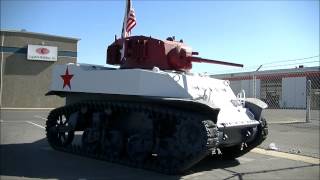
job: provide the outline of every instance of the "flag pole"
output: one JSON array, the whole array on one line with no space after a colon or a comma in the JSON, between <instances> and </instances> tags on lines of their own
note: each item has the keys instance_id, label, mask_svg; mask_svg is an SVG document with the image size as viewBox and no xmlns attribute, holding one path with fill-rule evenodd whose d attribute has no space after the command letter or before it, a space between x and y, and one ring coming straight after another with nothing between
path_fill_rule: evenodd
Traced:
<instances>
[{"instance_id":1,"label":"flag pole","mask_svg":"<svg viewBox=\"0 0 320 180\"><path fill-rule=\"evenodd\" d=\"M123 41L122 48L120 51L121 53L121 57L120 61L123 62L125 61L125 56L124 58L125 52L125 39L127 36L126 28L127 24L128 8L128 6L130 2L129 1L131 0L126 0L125 12L124 17L122 29L122 32L121 37Z\"/></svg>"},{"instance_id":2,"label":"flag pole","mask_svg":"<svg viewBox=\"0 0 320 180\"><path fill-rule=\"evenodd\" d=\"M121 38L123 38L127 37L126 29L127 23L128 13L130 6L129 8L130 2L130 0L126 0L125 12L124 17L123 23L122 30Z\"/></svg>"}]
</instances>

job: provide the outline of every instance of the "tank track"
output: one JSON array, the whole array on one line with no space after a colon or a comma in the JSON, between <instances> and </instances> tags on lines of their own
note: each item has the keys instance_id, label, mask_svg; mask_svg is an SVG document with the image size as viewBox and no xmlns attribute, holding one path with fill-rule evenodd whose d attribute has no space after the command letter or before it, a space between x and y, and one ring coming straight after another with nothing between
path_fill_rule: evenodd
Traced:
<instances>
[{"instance_id":1,"label":"tank track","mask_svg":"<svg viewBox=\"0 0 320 180\"><path fill-rule=\"evenodd\" d=\"M187 112L174 108L158 106L150 103L148 104L136 102L126 102L122 101L118 102L106 101L87 101L68 105L52 110L48 116L46 124L46 133L49 144L56 150L88 157L137 168L145 169L167 174L179 174L190 168L211 153L218 146L218 129L214 123L203 115L191 112ZM71 142L73 138L73 132L70 132L69 136L65 145L57 142L56 138L57 134L52 131L57 125L59 121L59 117L64 116L68 117L75 112L80 112L82 107L86 107L90 110L100 112L110 111L115 112L126 113L135 112L147 114L152 119L158 119L165 118L170 120L175 119L176 121L176 129L181 129L185 128L184 125L189 123L194 124L201 129L200 133L204 134L201 140L196 140L202 143L196 148L191 149L192 152L188 152L188 154L182 158L176 158L172 156L169 158L165 158L156 156L151 156L142 162L130 160L127 155L121 156L112 156L104 150L95 151L91 151L84 147L83 144L76 144L75 142ZM183 154L183 149L177 145L177 141L184 141L181 137L189 136L184 133L176 133L170 138L176 140L172 147L167 150L169 154ZM190 151L190 147L183 147L185 148ZM181 144L187 143L189 142L182 142Z\"/></svg>"}]
</instances>

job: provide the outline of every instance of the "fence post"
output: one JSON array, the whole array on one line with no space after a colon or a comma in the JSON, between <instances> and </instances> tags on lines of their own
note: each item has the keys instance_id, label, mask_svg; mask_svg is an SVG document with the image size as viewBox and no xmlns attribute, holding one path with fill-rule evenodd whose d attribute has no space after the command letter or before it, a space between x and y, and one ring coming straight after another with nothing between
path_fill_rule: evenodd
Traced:
<instances>
[{"instance_id":1,"label":"fence post","mask_svg":"<svg viewBox=\"0 0 320 180\"><path fill-rule=\"evenodd\" d=\"M311 102L311 80L309 80L307 81L306 94L306 122L308 123L310 122L310 118Z\"/></svg>"},{"instance_id":2,"label":"fence post","mask_svg":"<svg viewBox=\"0 0 320 180\"><path fill-rule=\"evenodd\" d=\"M252 77L253 81L253 98L256 98L256 77L254 73L253 75L253 79Z\"/></svg>"},{"instance_id":3,"label":"fence post","mask_svg":"<svg viewBox=\"0 0 320 180\"><path fill-rule=\"evenodd\" d=\"M256 74L262 67L262 65L261 65L255 70L257 71L253 72L253 97L256 98L256 87L257 89L256 85L257 87L256 82Z\"/></svg>"}]
</instances>

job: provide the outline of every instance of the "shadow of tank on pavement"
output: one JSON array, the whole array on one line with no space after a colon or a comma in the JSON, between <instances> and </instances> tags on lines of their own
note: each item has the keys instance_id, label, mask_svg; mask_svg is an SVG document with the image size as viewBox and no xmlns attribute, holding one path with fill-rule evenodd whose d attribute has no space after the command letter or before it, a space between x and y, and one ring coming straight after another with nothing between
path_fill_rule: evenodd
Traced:
<instances>
[{"instance_id":1,"label":"shadow of tank on pavement","mask_svg":"<svg viewBox=\"0 0 320 180\"><path fill-rule=\"evenodd\" d=\"M51 178L62 180L63 179L137 179L141 180L158 179L181 179L183 176L191 173L205 171L217 168L225 168L239 165L238 160L231 161L215 160L210 157L205 159L185 173L180 175L171 176L150 171L128 167L103 161L57 151L53 150L47 143L46 139L42 139L32 143L10 144L0 145L1 161L1 169L0 174L2 177L7 177L19 179L19 177L36 178L42 178L46 179Z\"/></svg>"},{"instance_id":2,"label":"shadow of tank on pavement","mask_svg":"<svg viewBox=\"0 0 320 180\"><path fill-rule=\"evenodd\" d=\"M217 156L207 156L207 157L191 168L186 174L195 173L199 172L208 171L215 169L221 169L233 167L240 165L240 163L237 159L231 160L225 160Z\"/></svg>"}]
</instances>

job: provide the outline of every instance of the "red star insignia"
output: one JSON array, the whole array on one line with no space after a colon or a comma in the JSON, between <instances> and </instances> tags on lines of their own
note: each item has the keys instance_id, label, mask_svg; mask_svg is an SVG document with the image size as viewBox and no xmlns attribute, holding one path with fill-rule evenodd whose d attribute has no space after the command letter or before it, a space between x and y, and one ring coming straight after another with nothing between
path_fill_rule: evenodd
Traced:
<instances>
[{"instance_id":1,"label":"red star insignia","mask_svg":"<svg viewBox=\"0 0 320 180\"><path fill-rule=\"evenodd\" d=\"M64 90L65 86L68 86L71 91L71 86L70 82L72 78L74 75L73 74L69 74L68 68L68 66L64 75L61 75L61 79L62 78L64 82L63 83L63 88Z\"/></svg>"}]
</instances>

